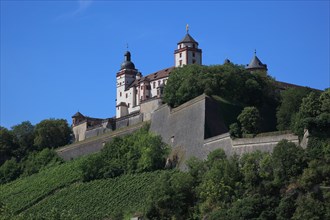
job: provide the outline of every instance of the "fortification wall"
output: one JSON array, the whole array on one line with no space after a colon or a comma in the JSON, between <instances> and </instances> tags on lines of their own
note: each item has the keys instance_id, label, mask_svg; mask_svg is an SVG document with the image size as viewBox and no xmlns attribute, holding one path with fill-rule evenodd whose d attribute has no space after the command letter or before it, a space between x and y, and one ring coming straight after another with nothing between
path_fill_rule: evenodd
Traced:
<instances>
[{"instance_id":1,"label":"fortification wall","mask_svg":"<svg viewBox=\"0 0 330 220\"><path fill-rule=\"evenodd\" d=\"M162 100L158 98L154 98L156 99L151 99L142 103L141 102L140 109L141 114L143 114L143 121L147 121L151 120L151 116L155 110L161 106Z\"/></svg>"},{"instance_id":2,"label":"fortification wall","mask_svg":"<svg viewBox=\"0 0 330 220\"><path fill-rule=\"evenodd\" d=\"M138 123L143 122L143 115L139 113L135 114L134 114L123 117L116 120L116 130L119 129L133 125L138 124Z\"/></svg>"},{"instance_id":3,"label":"fortification wall","mask_svg":"<svg viewBox=\"0 0 330 220\"><path fill-rule=\"evenodd\" d=\"M58 149L56 149L57 154L62 158L65 160L70 160L76 158L80 156L91 154L100 151L103 147L105 143L111 141L113 137L119 136L123 136L132 133L137 130L141 128L143 125L143 123L139 123L141 124L136 124L127 128L110 132L108 132L102 135L89 139L66 146Z\"/></svg>"},{"instance_id":4,"label":"fortification wall","mask_svg":"<svg viewBox=\"0 0 330 220\"><path fill-rule=\"evenodd\" d=\"M86 139L93 137L99 136L107 132L113 131L111 129L105 128L102 126L103 127L92 128L94 129L88 130L86 131L85 136Z\"/></svg>"},{"instance_id":5,"label":"fortification wall","mask_svg":"<svg viewBox=\"0 0 330 220\"><path fill-rule=\"evenodd\" d=\"M217 149L222 149L225 151L226 155L232 155L233 148L232 141L231 137L230 137L229 133L225 133L214 137L209 138L204 140L203 150L205 151L205 154L203 158L199 158L202 159L206 159L207 155L211 152Z\"/></svg>"},{"instance_id":6,"label":"fortification wall","mask_svg":"<svg viewBox=\"0 0 330 220\"><path fill-rule=\"evenodd\" d=\"M77 139L74 141L81 141L85 139L85 135L87 127L87 121L85 121L85 122L78 125L74 127L73 128L74 137Z\"/></svg>"},{"instance_id":7,"label":"fortification wall","mask_svg":"<svg viewBox=\"0 0 330 220\"><path fill-rule=\"evenodd\" d=\"M216 149L223 149L227 155L231 155L235 154L240 155L258 150L265 152L272 152L274 148L281 140L285 139L299 146L299 140L298 136L292 134L288 134L274 135L261 137L247 138L243 138L231 139L229 132L224 134L207 139L204 141L204 145L203 147L208 153Z\"/></svg>"},{"instance_id":8,"label":"fortification wall","mask_svg":"<svg viewBox=\"0 0 330 220\"><path fill-rule=\"evenodd\" d=\"M203 157L204 153L202 149L204 137L205 108L205 97L206 96L202 95L176 108L172 109L166 105L163 105L152 114L151 127L150 126L151 131L161 135L163 141L172 146L173 151L177 152L180 161L184 161L189 158L193 156L199 157ZM185 169L186 165L183 163L179 164L181 169Z\"/></svg>"},{"instance_id":9,"label":"fortification wall","mask_svg":"<svg viewBox=\"0 0 330 220\"><path fill-rule=\"evenodd\" d=\"M285 139L296 144L297 145L299 145L299 140L298 136L291 134L284 134L280 135L275 135L262 137L248 138L243 138L235 139L232 141L233 145L233 152L237 154L237 155L241 155L245 153L254 151L259 150L265 152L272 152L274 148L281 140Z\"/></svg>"}]
</instances>

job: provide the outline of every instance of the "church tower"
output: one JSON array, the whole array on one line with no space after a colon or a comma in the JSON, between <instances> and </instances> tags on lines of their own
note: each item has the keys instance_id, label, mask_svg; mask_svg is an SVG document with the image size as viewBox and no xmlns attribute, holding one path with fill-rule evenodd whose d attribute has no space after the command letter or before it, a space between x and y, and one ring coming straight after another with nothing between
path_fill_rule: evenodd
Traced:
<instances>
[{"instance_id":1,"label":"church tower","mask_svg":"<svg viewBox=\"0 0 330 220\"><path fill-rule=\"evenodd\" d=\"M202 50L198 48L198 42L194 40L192 36L189 33L189 28L187 24L186 28L186 32L187 32L184 38L177 44L177 48L174 53L175 59L175 67L181 67L184 65L193 64L197 64L202 65Z\"/></svg>"},{"instance_id":2,"label":"church tower","mask_svg":"<svg viewBox=\"0 0 330 220\"><path fill-rule=\"evenodd\" d=\"M117 86L116 93L116 118L119 118L128 114L128 110L129 106L128 99L129 91L127 91L128 87L135 81L138 71L135 67L134 63L131 60L131 54L128 50L124 55L124 61L121 65L121 69L119 71L116 75L116 84L117 82L116 88Z\"/></svg>"}]
</instances>

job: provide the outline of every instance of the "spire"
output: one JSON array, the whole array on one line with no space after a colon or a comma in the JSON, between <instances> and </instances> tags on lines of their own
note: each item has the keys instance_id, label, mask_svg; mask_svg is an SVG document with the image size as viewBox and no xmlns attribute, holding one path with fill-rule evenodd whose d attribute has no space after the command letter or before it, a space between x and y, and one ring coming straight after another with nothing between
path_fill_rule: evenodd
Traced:
<instances>
[{"instance_id":1,"label":"spire","mask_svg":"<svg viewBox=\"0 0 330 220\"><path fill-rule=\"evenodd\" d=\"M186 24L186 29L187 35L189 32L189 26L190 25Z\"/></svg>"}]
</instances>

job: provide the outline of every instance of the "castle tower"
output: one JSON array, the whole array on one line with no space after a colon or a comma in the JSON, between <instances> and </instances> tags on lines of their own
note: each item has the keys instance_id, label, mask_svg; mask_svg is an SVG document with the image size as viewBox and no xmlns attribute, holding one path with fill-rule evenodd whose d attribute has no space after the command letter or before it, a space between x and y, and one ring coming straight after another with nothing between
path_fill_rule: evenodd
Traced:
<instances>
[{"instance_id":1,"label":"castle tower","mask_svg":"<svg viewBox=\"0 0 330 220\"><path fill-rule=\"evenodd\" d=\"M129 106L128 99L129 92L127 90L128 87L135 81L138 71L135 67L134 63L131 60L131 54L128 50L124 55L124 61L121 65L121 69L117 72L116 77L117 82L116 97L116 118L119 118L128 114L128 110Z\"/></svg>"},{"instance_id":2,"label":"castle tower","mask_svg":"<svg viewBox=\"0 0 330 220\"><path fill-rule=\"evenodd\" d=\"M255 49L254 56L251 61L249 65L248 63L245 68L248 70L253 71L258 71L256 70L263 71L267 71L268 69L267 70L267 65L262 63L258 57L256 55L256 51Z\"/></svg>"},{"instance_id":3,"label":"castle tower","mask_svg":"<svg viewBox=\"0 0 330 220\"><path fill-rule=\"evenodd\" d=\"M202 65L202 50L198 48L198 42L194 40L190 34L189 33L189 29L187 24L186 30L187 32L184 38L177 44L177 48L174 53L175 59L175 67L181 67L184 65L193 64L197 64Z\"/></svg>"}]
</instances>

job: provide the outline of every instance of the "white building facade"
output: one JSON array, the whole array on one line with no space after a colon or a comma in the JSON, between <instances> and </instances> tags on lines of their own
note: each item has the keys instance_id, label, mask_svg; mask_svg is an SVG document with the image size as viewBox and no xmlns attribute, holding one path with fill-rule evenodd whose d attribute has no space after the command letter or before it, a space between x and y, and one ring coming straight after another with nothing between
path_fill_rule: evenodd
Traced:
<instances>
[{"instance_id":1,"label":"white building facade","mask_svg":"<svg viewBox=\"0 0 330 220\"><path fill-rule=\"evenodd\" d=\"M176 67L182 67L183 65L194 64L202 65L202 50L198 48L198 43L187 33L184 38L177 44L177 48L174 52L175 66L164 69L143 77L141 73L136 69L134 64L131 60L131 55L129 51L126 52L124 56L125 57L124 61L121 65L121 69L117 72L116 77L117 81L116 82L117 89L116 90L116 118L120 118L132 114L139 112L141 103L142 103L151 99L156 99L161 97L163 89L172 70Z\"/></svg>"}]
</instances>

